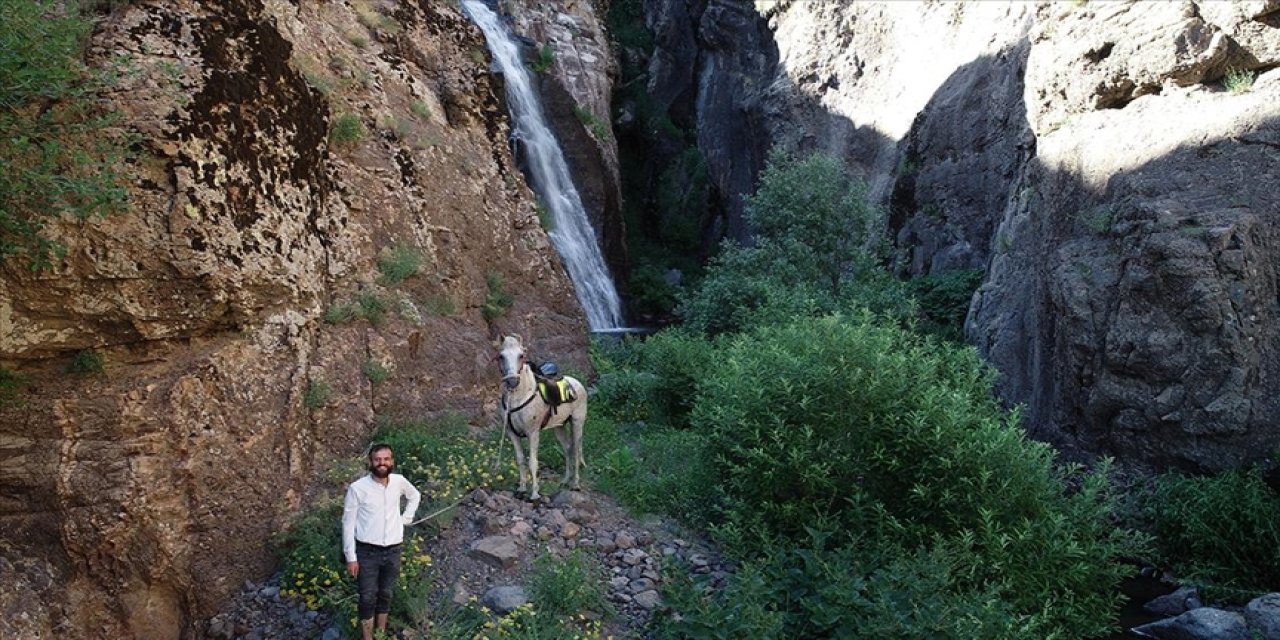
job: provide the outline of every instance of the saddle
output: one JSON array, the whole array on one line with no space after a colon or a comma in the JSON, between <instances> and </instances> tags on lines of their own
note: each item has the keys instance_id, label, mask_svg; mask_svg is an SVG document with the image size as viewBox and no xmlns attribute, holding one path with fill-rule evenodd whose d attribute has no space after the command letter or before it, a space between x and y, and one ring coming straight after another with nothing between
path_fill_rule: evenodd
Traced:
<instances>
[{"instance_id":1,"label":"saddle","mask_svg":"<svg viewBox=\"0 0 1280 640\"><path fill-rule=\"evenodd\" d=\"M566 379L560 373L557 366L554 362L546 361L533 368L539 394L544 402L549 405L554 414L558 405L576 400L576 395Z\"/></svg>"}]
</instances>

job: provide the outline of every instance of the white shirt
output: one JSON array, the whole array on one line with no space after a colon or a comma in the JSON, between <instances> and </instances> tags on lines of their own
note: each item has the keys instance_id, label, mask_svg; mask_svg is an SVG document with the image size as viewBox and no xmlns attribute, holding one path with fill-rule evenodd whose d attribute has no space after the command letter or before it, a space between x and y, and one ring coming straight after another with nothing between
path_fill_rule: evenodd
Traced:
<instances>
[{"instance_id":1,"label":"white shirt","mask_svg":"<svg viewBox=\"0 0 1280 640\"><path fill-rule=\"evenodd\" d=\"M350 484L345 496L342 520L343 532L343 550L347 562L356 562L356 541L381 546L387 546L402 543L404 526L411 523L420 501L420 493L403 475L390 473L386 487L369 474ZM403 515L400 510L400 500L402 496L408 499Z\"/></svg>"}]
</instances>

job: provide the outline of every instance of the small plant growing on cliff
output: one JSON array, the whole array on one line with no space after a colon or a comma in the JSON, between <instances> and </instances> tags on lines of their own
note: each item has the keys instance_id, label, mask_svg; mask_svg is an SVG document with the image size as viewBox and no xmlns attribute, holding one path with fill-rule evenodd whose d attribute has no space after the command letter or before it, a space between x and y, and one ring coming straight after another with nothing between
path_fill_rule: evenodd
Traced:
<instances>
[{"instance_id":1,"label":"small plant growing on cliff","mask_svg":"<svg viewBox=\"0 0 1280 640\"><path fill-rule=\"evenodd\" d=\"M504 281L502 275L496 272L489 272L486 277L487 294L485 302L482 308L482 314L486 321L492 321L504 315L514 302L513 296L505 291Z\"/></svg>"},{"instance_id":2,"label":"small plant growing on cliff","mask_svg":"<svg viewBox=\"0 0 1280 640\"><path fill-rule=\"evenodd\" d=\"M382 325L389 307L386 301L376 294L371 292L365 292L358 297L356 302L360 311L360 315L370 322L371 325L378 327Z\"/></svg>"},{"instance_id":3,"label":"small plant growing on cliff","mask_svg":"<svg viewBox=\"0 0 1280 640\"><path fill-rule=\"evenodd\" d=\"M428 105L423 100L414 100L410 106L411 113L418 118L425 121L431 119L431 111Z\"/></svg>"},{"instance_id":4,"label":"small plant growing on cliff","mask_svg":"<svg viewBox=\"0 0 1280 640\"><path fill-rule=\"evenodd\" d=\"M530 69L537 73L545 73L551 69L555 61L555 53L554 49L550 43L546 43L538 50L538 56L529 65Z\"/></svg>"},{"instance_id":5,"label":"small plant growing on cliff","mask_svg":"<svg viewBox=\"0 0 1280 640\"><path fill-rule=\"evenodd\" d=\"M1254 76L1252 72L1248 70L1238 69L1229 69L1223 79L1223 87L1231 93L1238 94L1248 93L1252 88L1254 80Z\"/></svg>"},{"instance_id":6,"label":"small plant growing on cliff","mask_svg":"<svg viewBox=\"0 0 1280 640\"><path fill-rule=\"evenodd\" d=\"M33 270L47 268L62 248L42 234L47 223L65 213L81 219L123 212L128 206L128 193L123 185L131 138L119 124L119 114L103 112L98 97L114 80L113 73L92 71L81 61L85 42L94 25L73 3L31 0L0 3L0 258L20 255Z\"/></svg>"},{"instance_id":7,"label":"small plant growing on cliff","mask_svg":"<svg viewBox=\"0 0 1280 640\"><path fill-rule=\"evenodd\" d=\"M335 118L330 128L329 139L332 144L337 147L348 147L363 139L366 133L363 124L357 115L349 113L344 113Z\"/></svg>"},{"instance_id":8,"label":"small plant growing on cliff","mask_svg":"<svg viewBox=\"0 0 1280 640\"><path fill-rule=\"evenodd\" d=\"M573 112L579 120L592 134L596 138L601 141L605 141L611 138L611 131L608 123L599 118L587 108L581 105L574 105Z\"/></svg>"},{"instance_id":9,"label":"small plant growing on cliff","mask_svg":"<svg viewBox=\"0 0 1280 640\"><path fill-rule=\"evenodd\" d=\"M424 262L422 254L411 246L400 244L382 251L377 261L377 266L381 274L381 282L385 285L394 285L418 274Z\"/></svg>"},{"instance_id":10,"label":"small plant growing on cliff","mask_svg":"<svg viewBox=\"0 0 1280 640\"><path fill-rule=\"evenodd\" d=\"M426 297L423 302L424 306L428 312L436 316L444 317L453 315L457 310L456 304L448 294L434 294Z\"/></svg>"},{"instance_id":11,"label":"small plant growing on cliff","mask_svg":"<svg viewBox=\"0 0 1280 640\"><path fill-rule=\"evenodd\" d=\"M361 368L362 373L374 384L379 384L389 379L391 372L389 368L378 360L370 359L364 362Z\"/></svg>"},{"instance_id":12,"label":"small plant growing on cliff","mask_svg":"<svg viewBox=\"0 0 1280 640\"><path fill-rule=\"evenodd\" d=\"M323 320L329 324L345 324L354 320L360 316L359 309L353 304L344 302L333 305L324 313Z\"/></svg>"},{"instance_id":13,"label":"small plant growing on cliff","mask_svg":"<svg viewBox=\"0 0 1280 640\"><path fill-rule=\"evenodd\" d=\"M313 411L322 408L327 405L332 395L332 390L329 384L322 380L311 380L303 394L303 403L306 408Z\"/></svg>"},{"instance_id":14,"label":"small plant growing on cliff","mask_svg":"<svg viewBox=\"0 0 1280 640\"><path fill-rule=\"evenodd\" d=\"M535 206L535 211L542 229L550 233L554 228L554 219L548 207L539 199Z\"/></svg>"},{"instance_id":15,"label":"small plant growing on cliff","mask_svg":"<svg viewBox=\"0 0 1280 640\"><path fill-rule=\"evenodd\" d=\"M67 366L67 372L75 375L84 377L103 373L105 369L104 360L101 354L92 350L87 349L78 352Z\"/></svg>"},{"instance_id":16,"label":"small plant growing on cliff","mask_svg":"<svg viewBox=\"0 0 1280 640\"><path fill-rule=\"evenodd\" d=\"M19 392L21 385L25 383L25 378L19 374L13 372L6 368L0 367L0 409L18 405Z\"/></svg>"}]
</instances>

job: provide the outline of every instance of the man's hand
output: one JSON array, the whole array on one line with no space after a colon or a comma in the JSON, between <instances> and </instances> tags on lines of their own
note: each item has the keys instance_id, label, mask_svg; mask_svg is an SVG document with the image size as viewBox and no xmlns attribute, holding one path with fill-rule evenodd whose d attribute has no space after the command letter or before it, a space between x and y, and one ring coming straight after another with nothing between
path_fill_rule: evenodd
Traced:
<instances>
[{"instance_id":1,"label":"man's hand","mask_svg":"<svg viewBox=\"0 0 1280 640\"><path fill-rule=\"evenodd\" d=\"M347 563L347 570L349 574L353 577L357 577L359 572L359 566L358 562L353 561Z\"/></svg>"}]
</instances>

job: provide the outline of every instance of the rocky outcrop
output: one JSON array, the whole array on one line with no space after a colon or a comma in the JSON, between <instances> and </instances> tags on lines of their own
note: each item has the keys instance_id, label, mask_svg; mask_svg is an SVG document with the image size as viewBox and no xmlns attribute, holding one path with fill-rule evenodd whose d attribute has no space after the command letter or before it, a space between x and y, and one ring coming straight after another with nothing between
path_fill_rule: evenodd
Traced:
<instances>
[{"instance_id":1,"label":"rocky outcrop","mask_svg":"<svg viewBox=\"0 0 1280 640\"><path fill-rule=\"evenodd\" d=\"M10 637L178 637L190 634L249 578L262 578L272 567L267 541L306 501L313 477L335 457L351 455L381 417L414 416L453 409L480 419L494 404L489 341L501 332L519 332L544 356L585 370L585 324L566 277L538 224L533 200L508 151L507 123L492 85L481 34L449 3L292 3L279 0L119 2L91 39L90 58L97 67L119 66L121 80L105 101L141 139L139 157L129 166L131 212L104 220L67 221L50 230L68 251L51 270L34 273L8 263L0 276L0 365L24 378L16 399L0 408L0 568L0 634ZM407 256L422 260L418 274L398 283L386 265ZM496 288L514 295L512 304L482 311ZM104 365L67 369L75 353L90 353Z\"/></svg>"},{"instance_id":2,"label":"rocky outcrop","mask_svg":"<svg viewBox=\"0 0 1280 640\"><path fill-rule=\"evenodd\" d=\"M689 63L700 74L720 38L686 36L670 15L729 7L726 3L657 3L649 11L657 45L649 63L651 94L693 105L697 113L759 113L768 144L839 156L889 210L887 232L897 246L896 270L912 276L963 268L985 269L988 276L969 313L967 335L1000 371L998 390L1006 402L1026 405L1026 423L1036 436L1091 453L1110 453L1159 466L1217 469L1256 459L1276 447L1276 398L1274 225L1264 213L1275 210L1277 108L1280 2L882 2L832 3L781 0L754 4L768 28L753 56L777 62L748 68L741 85L757 88L746 102L692 82ZM1257 77L1248 93L1227 92L1222 84L1229 70ZM712 164L718 141L705 141L699 130L699 147ZM750 153L741 165L758 169Z\"/></svg>"}]
</instances>

